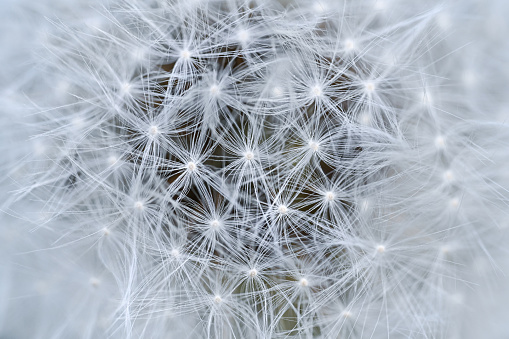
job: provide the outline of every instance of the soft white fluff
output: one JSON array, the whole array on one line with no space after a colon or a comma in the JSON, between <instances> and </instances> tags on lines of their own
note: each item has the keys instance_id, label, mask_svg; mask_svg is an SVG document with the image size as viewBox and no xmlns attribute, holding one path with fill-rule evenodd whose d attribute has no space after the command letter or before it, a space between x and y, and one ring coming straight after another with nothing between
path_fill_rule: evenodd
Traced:
<instances>
[{"instance_id":1,"label":"soft white fluff","mask_svg":"<svg viewBox=\"0 0 509 339\"><path fill-rule=\"evenodd\" d=\"M483 296L495 294L505 301L509 292L490 278L507 272L508 170L507 89L509 51L503 1L468 1L336 0L332 1L194 0L100 0L72 1L46 0L5 6L0 67L1 186L0 281L0 332L1 338L393 338L507 338L509 330L500 320L484 324L491 310L500 310L500 304L487 302Z\"/></svg>"}]
</instances>

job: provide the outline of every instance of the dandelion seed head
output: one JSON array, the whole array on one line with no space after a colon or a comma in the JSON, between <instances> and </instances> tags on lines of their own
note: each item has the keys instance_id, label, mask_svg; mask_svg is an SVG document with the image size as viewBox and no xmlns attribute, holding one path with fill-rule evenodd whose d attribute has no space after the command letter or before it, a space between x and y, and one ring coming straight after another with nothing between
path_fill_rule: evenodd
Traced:
<instances>
[{"instance_id":1,"label":"dandelion seed head","mask_svg":"<svg viewBox=\"0 0 509 339\"><path fill-rule=\"evenodd\" d=\"M315 1L312 7L314 12L319 14L326 13L329 8L329 6L325 3L322 1L317 1L315 0Z\"/></svg>"},{"instance_id":2,"label":"dandelion seed head","mask_svg":"<svg viewBox=\"0 0 509 339\"><path fill-rule=\"evenodd\" d=\"M16 219L0 248L2 253L33 266L29 274L8 274L0 279L0 295L29 295L23 285L33 289L41 279L41 293L60 292L53 306L44 298L10 299L0 321L14 337L63 336L78 333L102 333L108 337L191 335L195 338L312 336L316 334L354 338L365 333L375 338L412 333L438 337L462 322L449 306L461 281L481 282L506 247L491 230L508 231L506 180L502 161L506 156L503 125L509 116L503 91L505 50L504 19L465 22L480 0L418 2L383 0L299 0L265 1L201 0L101 1L101 6L79 6L79 19L69 5L47 6L52 0L44 0L29 9L51 17L15 30L14 42L1 53L0 88L5 159L0 166L9 180L0 181L3 218ZM20 309L33 319L41 309L45 315L30 334L11 332L9 321ZM61 277L77 277L95 298L79 298ZM41 257L29 261L11 254L11 248ZM104 285L115 299L100 296ZM64 327L56 319L72 313ZM16 284L18 278L35 277L27 283ZM408 300L418 300L419 307L408 306ZM57 240L74 246L52 246ZM27 54L26 59L10 61L14 57Z\"/></svg>"}]
</instances>

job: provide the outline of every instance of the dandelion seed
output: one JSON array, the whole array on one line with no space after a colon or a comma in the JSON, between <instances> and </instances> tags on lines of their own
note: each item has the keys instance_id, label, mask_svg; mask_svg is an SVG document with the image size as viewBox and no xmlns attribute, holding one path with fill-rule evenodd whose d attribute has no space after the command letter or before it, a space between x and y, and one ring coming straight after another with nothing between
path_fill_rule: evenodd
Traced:
<instances>
[{"instance_id":1,"label":"dandelion seed","mask_svg":"<svg viewBox=\"0 0 509 339\"><path fill-rule=\"evenodd\" d=\"M282 89L279 87L277 86L272 89L272 93L274 97L281 97L283 93Z\"/></svg>"},{"instance_id":2,"label":"dandelion seed","mask_svg":"<svg viewBox=\"0 0 509 339\"><path fill-rule=\"evenodd\" d=\"M460 203L460 199L455 197L450 200L449 204L451 208L456 209L459 207Z\"/></svg>"},{"instance_id":3,"label":"dandelion seed","mask_svg":"<svg viewBox=\"0 0 509 339\"><path fill-rule=\"evenodd\" d=\"M128 82L126 82L122 84L120 88L120 93L123 95L129 94L131 90L132 86L132 84Z\"/></svg>"},{"instance_id":4,"label":"dandelion seed","mask_svg":"<svg viewBox=\"0 0 509 339\"><path fill-rule=\"evenodd\" d=\"M92 286L93 287L95 288L99 287L100 283L100 280L97 278L94 277L90 278L89 282Z\"/></svg>"},{"instance_id":5,"label":"dandelion seed","mask_svg":"<svg viewBox=\"0 0 509 339\"><path fill-rule=\"evenodd\" d=\"M279 214L284 215L288 213L288 209L286 205L280 205L278 208L278 210Z\"/></svg>"},{"instance_id":6,"label":"dandelion seed","mask_svg":"<svg viewBox=\"0 0 509 339\"><path fill-rule=\"evenodd\" d=\"M315 98L322 96L322 90L321 86L317 85L316 85L312 87L311 86L310 92L311 96Z\"/></svg>"},{"instance_id":7,"label":"dandelion seed","mask_svg":"<svg viewBox=\"0 0 509 339\"><path fill-rule=\"evenodd\" d=\"M311 140L310 140L308 144L309 148L314 152L317 152L319 149L319 143L317 141Z\"/></svg>"},{"instance_id":8,"label":"dandelion seed","mask_svg":"<svg viewBox=\"0 0 509 339\"><path fill-rule=\"evenodd\" d=\"M221 225L220 221L216 219L215 219L210 222L210 227L215 230L219 229L219 228Z\"/></svg>"},{"instance_id":9,"label":"dandelion seed","mask_svg":"<svg viewBox=\"0 0 509 339\"><path fill-rule=\"evenodd\" d=\"M376 88L375 84L371 81L369 81L364 84L364 87L367 94L370 94L374 92Z\"/></svg>"},{"instance_id":10,"label":"dandelion seed","mask_svg":"<svg viewBox=\"0 0 509 339\"><path fill-rule=\"evenodd\" d=\"M151 126L149 129L149 134L152 136L157 136L155 135L159 134L159 130L157 126Z\"/></svg>"},{"instance_id":11,"label":"dandelion seed","mask_svg":"<svg viewBox=\"0 0 509 339\"><path fill-rule=\"evenodd\" d=\"M350 39L346 39L344 43L344 46L347 51L351 51L355 49L356 47L354 40Z\"/></svg>"},{"instance_id":12,"label":"dandelion seed","mask_svg":"<svg viewBox=\"0 0 509 339\"><path fill-rule=\"evenodd\" d=\"M184 60L189 60L191 58L191 54L189 50L185 49L180 52L180 58Z\"/></svg>"},{"instance_id":13,"label":"dandelion seed","mask_svg":"<svg viewBox=\"0 0 509 339\"><path fill-rule=\"evenodd\" d=\"M180 251L177 249L173 249L170 251L170 255L175 258L179 258L180 254Z\"/></svg>"},{"instance_id":14,"label":"dandelion seed","mask_svg":"<svg viewBox=\"0 0 509 339\"><path fill-rule=\"evenodd\" d=\"M194 172L197 168L197 166L195 162L188 162L186 166L187 171L192 172Z\"/></svg>"},{"instance_id":15,"label":"dandelion seed","mask_svg":"<svg viewBox=\"0 0 509 339\"><path fill-rule=\"evenodd\" d=\"M446 142L445 137L444 137L440 135L435 138L435 145L437 149L444 149L446 144Z\"/></svg>"},{"instance_id":16,"label":"dandelion seed","mask_svg":"<svg viewBox=\"0 0 509 339\"><path fill-rule=\"evenodd\" d=\"M110 155L107 159L107 161L109 165L109 166L113 166L114 165L119 161L118 157L114 155Z\"/></svg>"},{"instance_id":17,"label":"dandelion seed","mask_svg":"<svg viewBox=\"0 0 509 339\"><path fill-rule=\"evenodd\" d=\"M350 318L352 317L352 313L349 311L345 311L347 310L343 311L342 311L340 315L344 318Z\"/></svg>"},{"instance_id":18,"label":"dandelion seed","mask_svg":"<svg viewBox=\"0 0 509 339\"><path fill-rule=\"evenodd\" d=\"M334 201L335 197L335 194L333 192L329 191L325 193L325 199L328 201Z\"/></svg>"},{"instance_id":19,"label":"dandelion seed","mask_svg":"<svg viewBox=\"0 0 509 339\"><path fill-rule=\"evenodd\" d=\"M221 90L220 91L220 87L217 85L212 85L209 90L211 95L214 96L215 96L219 95Z\"/></svg>"},{"instance_id":20,"label":"dandelion seed","mask_svg":"<svg viewBox=\"0 0 509 339\"><path fill-rule=\"evenodd\" d=\"M0 296L30 296L41 279L40 293L59 292L59 298L12 298L0 308L2 331L14 337L53 337L101 333L105 337L180 337L183 333L196 338L275 337L386 337L396 335L459 336L462 313L448 305L464 280L484 292L490 268L508 261L495 257L504 252L503 233L509 231L504 160L506 133L495 118L506 124L508 112L503 90L507 46L502 15L488 6L505 0L490 0L479 14L497 14L502 20L479 20L468 24L469 12L479 0L415 2L398 6L391 0L307 0L255 1L213 0L91 1L102 6L79 6L79 21L69 6L46 6L66 1L44 0L29 8L27 27L14 27L1 56L0 113L3 179L0 183L4 230L0 258L12 258L29 273L21 275L0 263ZM95 297L81 298L77 290L61 287L67 277L80 277L88 291L97 288ZM39 320L33 329L10 321L20 310ZM33 17L47 7L49 22ZM475 288L468 288L468 299L476 302ZM464 200L457 182L467 185ZM93 277L86 268L102 272ZM475 46L462 43L475 39Z\"/></svg>"},{"instance_id":21,"label":"dandelion seed","mask_svg":"<svg viewBox=\"0 0 509 339\"><path fill-rule=\"evenodd\" d=\"M445 255L450 253L452 249L450 245L444 245L440 247L440 252L444 255Z\"/></svg>"},{"instance_id":22,"label":"dandelion seed","mask_svg":"<svg viewBox=\"0 0 509 339\"><path fill-rule=\"evenodd\" d=\"M141 201L136 201L134 204L134 208L139 211L140 211L144 210L144 206L145 207L143 202Z\"/></svg>"},{"instance_id":23,"label":"dandelion seed","mask_svg":"<svg viewBox=\"0 0 509 339\"><path fill-rule=\"evenodd\" d=\"M449 183L455 180L455 176L453 171L451 170L446 170L443 175L443 179L447 182L449 182Z\"/></svg>"},{"instance_id":24,"label":"dandelion seed","mask_svg":"<svg viewBox=\"0 0 509 339\"><path fill-rule=\"evenodd\" d=\"M242 44L246 44L249 40L250 39L250 35L248 31L243 29L237 33L237 37L238 41L242 43Z\"/></svg>"},{"instance_id":25,"label":"dandelion seed","mask_svg":"<svg viewBox=\"0 0 509 339\"><path fill-rule=\"evenodd\" d=\"M244 159L245 157L246 161L252 161L254 159L254 155L253 152L249 151L244 154Z\"/></svg>"}]
</instances>

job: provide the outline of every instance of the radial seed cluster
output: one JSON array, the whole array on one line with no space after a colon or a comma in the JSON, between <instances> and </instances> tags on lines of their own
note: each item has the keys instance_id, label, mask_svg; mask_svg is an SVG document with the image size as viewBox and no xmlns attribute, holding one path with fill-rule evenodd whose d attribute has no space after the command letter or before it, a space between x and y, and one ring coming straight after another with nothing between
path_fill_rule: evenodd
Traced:
<instances>
[{"instance_id":1,"label":"radial seed cluster","mask_svg":"<svg viewBox=\"0 0 509 339\"><path fill-rule=\"evenodd\" d=\"M0 293L9 301L0 307L0 338L351 338L471 338L480 320L468 326L463 323L481 310L477 288L490 291L489 280L507 266L503 245L507 225L507 127L504 123L507 101L496 82L509 76L497 66L507 60L506 43L483 18L496 17L497 0L485 8L473 0L458 4L453 1L399 1L125 0L69 2L48 0L19 9L27 24L15 33L26 40L0 59L18 65L0 75L10 85L0 87L2 139L6 162L1 165L2 229L0 247L5 256L0 273ZM29 50L27 66L12 61ZM480 307L470 315L467 306ZM483 329L478 337L491 337Z\"/></svg>"}]
</instances>

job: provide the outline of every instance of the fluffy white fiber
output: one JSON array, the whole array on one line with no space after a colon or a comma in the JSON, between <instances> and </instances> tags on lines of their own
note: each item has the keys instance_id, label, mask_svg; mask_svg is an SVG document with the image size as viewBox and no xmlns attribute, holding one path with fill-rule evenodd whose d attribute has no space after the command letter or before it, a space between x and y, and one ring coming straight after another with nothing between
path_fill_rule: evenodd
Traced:
<instances>
[{"instance_id":1,"label":"fluffy white fiber","mask_svg":"<svg viewBox=\"0 0 509 339\"><path fill-rule=\"evenodd\" d=\"M0 339L41 338L218 338L428 339L509 338L508 282L509 173L508 86L509 79L508 4L503 0L426 1L390 0L267 1L259 0L40 0L1 4L0 101Z\"/></svg>"}]
</instances>

